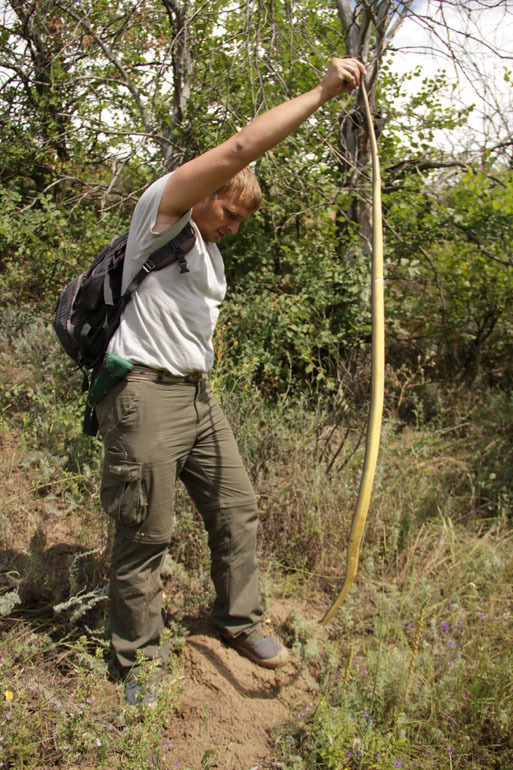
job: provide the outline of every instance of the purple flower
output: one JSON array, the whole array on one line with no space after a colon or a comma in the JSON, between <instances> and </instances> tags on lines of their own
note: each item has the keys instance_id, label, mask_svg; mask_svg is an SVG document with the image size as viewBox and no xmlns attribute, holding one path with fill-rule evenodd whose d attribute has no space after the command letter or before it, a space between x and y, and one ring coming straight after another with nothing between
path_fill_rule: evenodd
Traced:
<instances>
[{"instance_id":1,"label":"purple flower","mask_svg":"<svg viewBox=\"0 0 513 770\"><path fill-rule=\"evenodd\" d=\"M452 640L450 640L449 642L449 646L452 650L455 646L455 642Z\"/></svg>"},{"instance_id":2,"label":"purple flower","mask_svg":"<svg viewBox=\"0 0 513 770\"><path fill-rule=\"evenodd\" d=\"M346 757L348 758L352 758L352 752L348 749L346 752Z\"/></svg>"},{"instance_id":3,"label":"purple flower","mask_svg":"<svg viewBox=\"0 0 513 770\"><path fill-rule=\"evenodd\" d=\"M447 749L448 756L452 756L452 751L449 747L449 749Z\"/></svg>"},{"instance_id":4,"label":"purple flower","mask_svg":"<svg viewBox=\"0 0 513 770\"><path fill-rule=\"evenodd\" d=\"M401 766L402 768L402 764L399 758L395 763L394 761L394 767L400 768Z\"/></svg>"},{"instance_id":5,"label":"purple flower","mask_svg":"<svg viewBox=\"0 0 513 770\"><path fill-rule=\"evenodd\" d=\"M445 633L449 633L449 626L447 622L443 622L442 624L442 628Z\"/></svg>"}]
</instances>

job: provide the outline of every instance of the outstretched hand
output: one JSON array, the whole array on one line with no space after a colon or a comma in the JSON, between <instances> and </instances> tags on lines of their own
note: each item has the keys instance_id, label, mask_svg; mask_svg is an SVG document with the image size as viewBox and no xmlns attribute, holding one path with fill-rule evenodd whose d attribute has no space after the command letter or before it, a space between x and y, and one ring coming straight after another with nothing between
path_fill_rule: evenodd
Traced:
<instances>
[{"instance_id":1,"label":"outstretched hand","mask_svg":"<svg viewBox=\"0 0 513 770\"><path fill-rule=\"evenodd\" d=\"M352 57L345 57L343 58L333 58L331 61L327 71L321 82L321 86L328 96L329 99L344 93L349 93L359 86L363 75L366 75L366 68L360 61Z\"/></svg>"}]
</instances>

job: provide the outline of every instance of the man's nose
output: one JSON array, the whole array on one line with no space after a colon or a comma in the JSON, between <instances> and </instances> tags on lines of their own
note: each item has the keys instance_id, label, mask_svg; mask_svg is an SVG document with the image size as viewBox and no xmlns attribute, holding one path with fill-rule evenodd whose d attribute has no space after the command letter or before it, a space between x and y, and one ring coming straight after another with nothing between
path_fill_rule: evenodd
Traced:
<instances>
[{"instance_id":1,"label":"man's nose","mask_svg":"<svg viewBox=\"0 0 513 770\"><path fill-rule=\"evenodd\" d=\"M236 221L231 221L233 222L228 223L226 228L229 233L233 235L237 234L238 230L239 230L240 222Z\"/></svg>"}]
</instances>

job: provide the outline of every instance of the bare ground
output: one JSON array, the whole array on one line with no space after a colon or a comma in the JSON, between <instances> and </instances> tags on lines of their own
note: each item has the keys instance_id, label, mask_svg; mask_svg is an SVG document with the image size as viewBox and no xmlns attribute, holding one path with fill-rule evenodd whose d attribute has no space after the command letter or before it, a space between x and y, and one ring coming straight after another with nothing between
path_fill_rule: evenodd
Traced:
<instances>
[{"instance_id":1,"label":"bare ground","mask_svg":"<svg viewBox=\"0 0 513 770\"><path fill-rule=\"evenodd\" d=\"M173 742L172 756L182 767L200 770L202 758L209 749L215 746L209 767L227 770L252 770L282 767L275 760L275 730L286 726L307 704L310 708L312 702L307 681L293 657L280 669L274 671L259 667L226 646L210 632L204 621L192 622L185 650L185 667L183 675L183 693L178 711L167 721L168 739ZM268 618L269 633L273 633L284 624L294 604L275 601Z\"/></svg>"}]
</instances>

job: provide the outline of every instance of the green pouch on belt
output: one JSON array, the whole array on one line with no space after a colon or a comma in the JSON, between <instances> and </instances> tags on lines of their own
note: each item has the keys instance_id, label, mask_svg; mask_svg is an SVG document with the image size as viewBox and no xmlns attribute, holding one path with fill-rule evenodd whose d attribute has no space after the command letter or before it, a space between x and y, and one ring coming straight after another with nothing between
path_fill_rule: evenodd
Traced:
<instances>
[{"instance_id":1,"label":"green pouch on belt","mask_svg":"<svg viewBox=\"0 0 513 770\"><path fill-rule=\"evenodd\" d=\"M105 359L89 390L87 401L88 406L93 407L124 377L130 372L133 367L132 363L114 354L108 353Z\"/></svg>"}]
</instances>

